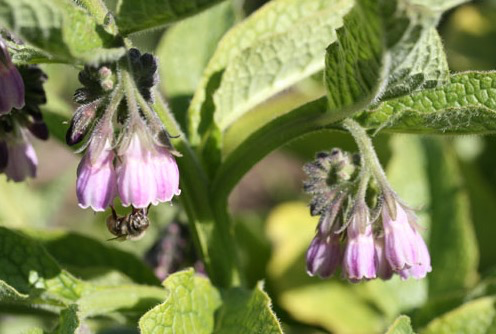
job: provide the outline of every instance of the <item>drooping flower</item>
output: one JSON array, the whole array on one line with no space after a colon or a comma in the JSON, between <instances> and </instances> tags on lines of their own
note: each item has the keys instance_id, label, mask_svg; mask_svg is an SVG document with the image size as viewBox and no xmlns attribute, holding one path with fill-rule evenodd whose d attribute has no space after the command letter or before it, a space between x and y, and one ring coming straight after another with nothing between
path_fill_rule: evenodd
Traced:
<instances>
[{"instance_id":1,"label":"drooping flower","mask_svg":"<svg viewBox=\"0 0 496 334\"><path fill-rule=\"evenodd\" d=\"M342 259L342 254L340 240L340 235L333 233L327 236L322 236L318 234L312 241L308 249L306 257L307 269L307 273L311 276L318 276L322 278L326 278L334 274Z\"/></svg>"},{"instance_id":2,"label":"drooping flower","mask_svg":"<svg viewBox=\"0 0 496 334\"><path fill-rule=\"evenodd\" d=\"M19 182L24 181L27 177L34 178L36 174L38 162L35 150L27 138L24 130L18 129L19 133L15 136L9 136L6 142L6 147L7 149L5 158L6 164L2 172L6 174L8 180L12 180L15 182Z\"/></svg>"},{"instance_id":3,"label":"drooping flower","mask_svg":"<svg viewBox=\"0 0 496 334\"><path fill-rule=\"evenodd\" d=\"M411 277L418 279L424 278L427 274L432 271L430 257L428 249L421 235L415 229L415 236L417 247L418 254L417 255L417 261L411 268L401 270L398 272L401 278L405 280Z\"/></svg>"},{"instance_id":4,"label":"drooping flower","mask_svg":"<svg viewBox=\"0 0 496 334\"><path fill-rule=\"evenodd\" d=\"M358 209L351 219L352 219L347 229L347 240L346 249L344 255L343 264L344 274L350 281L355 282L365 279L372 279L377 277L376 271L375 248L372 228L368 216L368 211L365 207L365 204L359 204L363 207Z\"/></svg>"},{"instance_id":5,"label":"drooping flower","mask_svg":"<svg viewBox=\"0 0 496 334\"><path fill-rule=\"evenodd\" d=\"M23 80L16 66L12 63L10 55L7 49L7 46L4 40L0 36L0 115L8 113L14 108L19 109L23 108L25 103L25 93Z\"/></svg>"},{"instance_id":6,"label":"drooping flower","mask_svg":"<svg viewBox=\"0 0 496 334\"><path fill-rule=\"evenodd\" d=\"M305 165L304 170L310 177L305 183L305 190L313 196L309 208L312 215L320 215L316 235L312 241L306 255L307 271L310 276L318 275L323 278L330 276L342 265L342 276L353 282L373 279L377 277L386 280L397 274L403 279L411 277L418 279L425 277L431 270L430 256L425 242L417 229L416 218L412 210L405 206L387 182L380 182L367 170L361 170L362 166L360 160L345 152L334 149L329 153L317 153L316 160Z\"/></svg>"},{"instance_id":7,"label":"drooping flower","mask_svg":"<svg viewBox=\"0 0 496 334\"><path fill-rule=\"evenodd\" d=\"M390 279L394 273L392 268L387 260L385 256L384 247L384 236L376 237L374 241L375 247L375 257L376 271L377 277L382 278L380 279L386 280Z\"/></svg>"},{"instance_id":8,"label":"drooping flower","mask_svg":"<svg viewBox=\"0 0 496 334\"><path fill-rule=\"evenodd\" d=\"M111 140L109 134L103 138L96 137L92 138L86 153L80 162L77 171L76 191L80 207L85 208L91 207L95 211L105 211L108 206L111 205L116 195L116 174L113 162L115 156L111 146Z\"/></svg>"},{"instance_id":9,"label":"drooping flower","mask_svg":"<svg viewBox=\"0 0 496 334\"><path fill-rule=\"evenodd\" d=\"M177 165L174 158L168 149L156 143L149 133L141 120L134 128L132 134L127 143L120 147L118 163L116 168L117 172L117 187L123 206L127 206L131 205L136 208L146 208L151 204L156 205L160 202L166 202L171 200L174 195L179 195L179 173Z\"/></svg>"},{"instance_id":10,"label":"drooping flower","mask_svg":"<svg viewBox=\"0 0 496 334\"><path fill-rule=\"evenodd\" d=\"M392 268L396 271L409 268L418 262L418 251L417 240L414 234L414 230L408 220L408 217L406 212L401 205L396 204L396 215L395 219L391 217L392 215L387 206L382 210L382 219L384 231L385 247L385 256Z\"/></svg>"}]
</instances>

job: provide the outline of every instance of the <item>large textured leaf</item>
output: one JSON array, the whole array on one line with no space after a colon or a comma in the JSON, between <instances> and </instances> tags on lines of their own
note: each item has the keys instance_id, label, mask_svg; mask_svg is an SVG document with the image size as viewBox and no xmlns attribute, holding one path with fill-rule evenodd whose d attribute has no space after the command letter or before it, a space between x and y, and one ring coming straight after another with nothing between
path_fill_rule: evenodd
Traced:
<instances>
[{"instance_id":1,"label":"large textured leaf","mask_svg":"<svg viewBox=\"0 0 496 334\"><path fill-rule=\"evenodd\" d=\"M463 305L456 309L447 313L440 317L435 319L426 326L425 329L420 332L422 334L448 334L459 333L482 334L492 334L496 329L495 323L496 317L495 301L494 297L485 297L473 301Z\"/></svg>"},{"instance_id":2,"label":"large textured leaf","mask_svg":"<svg viewBox=\"0 0 496 334\"><path fill-rule=\"evenodd\" d=\"M412 330L410 319L406 316L399 316L389 328L386 333L387 334L414 334L413 329Z\"/></svg>"},{"instance_id":3,"label":"large textured leaf","mask_svg":"<svg viewBox=\"0 0 496 334\"><path fill-rule=\"evenodd\" d=\"M326 58L326 70L325 80L328 90L329 105L332 112L358 111L379 99L383 100L403 95L422 87L434 87L443 83L448 79L449 71L441 40L435 28L439 15L409 4L408 0L386 1L381 5L375 1L359 1L352 12L345 18L345 26L338 31L338 42L329 46Z\"/></svg>"},{"instance_id":4,"label":"large textured leaf","mask_svg":"<svg viewBox=\"0 0 496 334\"><path fill-rule=\"evenodd\" d=\"M86 269L116 269L133 279L137 283L158 285L160 283L150 268L133 254L105 245L95 240L85 236L73 233L59 232L46 232L34 231L29 233L35 238L39 240L47 250L61 265L66 266L75 270Z\"/></svg>"},{"instance_id":5,"label":"large textured leaf","mask_svg":"<svg viewBox=\"0 0 496 334\"><path fill-rule=\"evenodd\" d=\"M211 333L214 327L214 312L221 304L220 294L210 283L207 278L195 275L191 270L176 273L168 277L164 284L169 293L169 295L163 304L157 306L145 314L139 321L139 326L143 334L174 333L203 333L207 334Z\"/></svg>"},{"instance_id":6,"label":"large textured leaf","mask_svg":"<svg viewBox=\"0 0 496 334\"><path fill-rule=\"evenodd\" d=\"M174 22L208 8L208 7L223 0L120 0L119 2L116 19L121 33L126 34L149 29L156 28Z\"/></svg>"},{"instance_id":7,"label":"large textured leaf","mask_svg":"<svg viewBox=\"0 0 496 334\"><path fill-rule=\"evenodd\" d=\"M186 111L189 105L191 98L201 79L203 71L215 50L216 46L223 35L234 23L233 3L227 1L199 14L178 23L166 31L158 47L157 52L160 62L161 87L168 99L176 118L182 126L186 129Z\"/></svg>"},{"instance_id":8,"label":"large textured leaf","mask_svg":"<svg viewBox=\"0 0 496 334\"><path fill-rule=\"evenodd\" d=\"M116 42L113 36L108 33L83 9L77 6L71 0L0 0L0 24L17 34L36 47L51 54L55 59L51 61L68 61L77 60L83 62L96 62L104 58L108 60L120 58L124 53L124 48L116 48Z\"/></svg>"},{"instance_id":9,"label":"large textured leaf","mask_svg":"<svg viewBox=\"0 0 496 334\"><path fill-rule=\"evenodd\" d=\"M381 97L382 101L396 96L400 96L423 87L431 88L447 82L449 75L449 69L441 40L435 28L437 21L437 15L426 14L425 10L415 6L405 6L405 1L400 0L396 3L399 8L391 5L395 1L387 2L390 6L384 9L384 14L386 18L387 41L390 46L390 64L386 89Z\"/></svg>"},{"instance_id":10,"label":"large textured leaf","mask_svg":"<svg viewBox=\"0 0 496 334\"><path fill-rule=\"evenodd\" d=\"M89 316L105 314L112 312L122 312L126 315L131 314L135 316L142 313L165 298L167 294L163 288L148 286L128 284L117 287L101 285L94 285L76 278L61 268L40 244L22 234L0 227L0 304L19 304L54 311L59 311L73 304L78 304L78 313L82 316Z\"/></svg>"},{"instance_id":11,"label":"large textured leaf","mask_svg":"<svg viewBox=\"0 0 496 334\"><path fill-rule=\"evenodd\" d=\"M53 258L37 243L22 235L2 227L0 227L0 280L4 288L1 294L2 298L0 301L4 303L21 301L19 297L29 296L32 304L38 304L46 308L50 308L62 306L66 302L76 300L81 294L84 285L78 280L68 273L60 268Z\"/></svg>"},{"instance_id":12,"label":"large textured leaf","mask_svg":"<svg viewBox=\"0 0 496 334\"><path fill-rule=\"evenodd\" d=\"M427 89L381 103L377 107L356 116L356 120L364 127L378 131L383 129L388 131L410 133L461 134L487 134L496 132L496 72L467 72L451 76L448 84L437 88Z\"/></svg>"},{"instance_id":13,"label":"large textured leaf","mask_svg":"<svg viewBox=\"0 0 496 334\"><path fill-rule=\"evenodd\" d=\"M220 4L206 11L178 23L166 31L158 47L157 52L160 62L160 70L162 87L169 98L179 96L188 96L192 95L201 79L202 73L223 34L234 24L234 17L233 6L229 1Z\"/></svg>"},{"instance_id":14,"label":"large textured leaf","mask_svg":"<svg viewBox=\"0 0 496 334\"><path fill-rule=\"evenodd\" d=\"M270 2L224 36L205 71L201 84L196 92L189 111L190 133L194 142L201 122L203 122L201 132L205 131L213 120L223 130L238 117L263 100L322 68L325 47L336 39L335 29L342 25L342 16L348 12L352 4L351 0L338 0L334 1L314 0L305 1L297 0L276 0Z\"/></svg>"},{"instance_id":15,"label":"large textured leaf","mask_svg":"<svg viewBox=\"0 0 496 334\"><path fill-rule=\"evenodd\" d=\"M226 291L223 295L223 306L218 310L214 334L229 334L233 333L246 334L256 334L260 333L269 334L282 334L282 330L278 321L271 309L271 302L269 297L263 290L263 285L259 282L253 291L247 290L240 288L233 288Z\"/></svg>"},{"instance_id":16,"label":"large textured leaf","mask_svg":"<svg viewBox=\"0 0 496 334\"><path fill-rule=\"evenodd\" d=\"M430 211L431 220L429 246L433 271L429 275L429 296L436 296L453 293L471 286L477 278L478 253L477 244L471 219L468 195L464 187L457 160L453 150L447 143L440 140L426 139L423 142L427 155L427 169L430 187L431 198Z\"/></svg>"},{"instance_id":17,"label":"large textured leaf","mask_svg":"<svg viewBox=\"0 0 496 334\"><path fill-rule=\"evenodd\" d=\"M326 57L325 80L330 111L336 113L340 112L345 114L355 112L369 104L380 94L386 80L384 76L385 62L384 57L385 47L384 42L385 34L382 28L381 11L378 1L361 0L357 2L353 9L344 19L344 26L338 30L338 42L330 45L327 50Z\"/></svg>"}]
</instances>

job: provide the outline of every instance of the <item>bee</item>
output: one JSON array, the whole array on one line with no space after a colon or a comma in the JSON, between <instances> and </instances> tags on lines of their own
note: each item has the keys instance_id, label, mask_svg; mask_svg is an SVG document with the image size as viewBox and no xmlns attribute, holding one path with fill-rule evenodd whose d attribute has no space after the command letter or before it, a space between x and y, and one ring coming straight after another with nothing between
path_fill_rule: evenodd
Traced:
<instances>
[{"instance_id":1,"label":"bee","mask_svg":"<svg viewBox=\"0 0 496 334\"><path fill-rule=\"evenodd\" d=\"M144 209L138 209L133 207L130 213L123 217L119 217L114 209L111 205L112 214L107 218L106 223L109 232L117 237L108 240L138 240L144 236L146 229L150 226L150 221L148 217L148 208Z\"/></svg>"}]
</instances>

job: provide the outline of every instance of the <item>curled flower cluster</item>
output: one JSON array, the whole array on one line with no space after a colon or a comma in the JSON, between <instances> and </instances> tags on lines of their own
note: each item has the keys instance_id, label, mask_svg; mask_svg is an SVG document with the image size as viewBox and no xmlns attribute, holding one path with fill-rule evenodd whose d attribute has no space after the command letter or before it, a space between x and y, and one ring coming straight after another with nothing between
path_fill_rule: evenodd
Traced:
<instances>
[{"instance_id":1,"label":"curled flower cluster","mask_svg":"<svg viewBox=\"0 0 496 334\"><path fill-rule=\"evenodd\" d=\"M389 280L395 272L403 279L411 277L418 279L425 277L427 273L431 271L430 258L427 247L418 230L413 211L405 206L391 189L380 189L382 200L377 201L377 196L373 196L372 205L365 200L365 196L361 196L357 188L363 176L360 172L360 160L356 157L336 149L329 153L319 153L315 161L304 166L309 179L305 184L305 190L313 196L311 204L311 215L321 215L316 234L307 252L307 272L312 276L328 277L334 274L340 265L342 266L342 275L353 282L378 278ZM373 185L369 185L370 192L374 192Z\"/></svg>"},{"instance_id":2,"label":"curled flower cluster","mask_svg":"<svg viewBox=\"0 0 496 334\"><path fill-rule=\"evenodd\" d=\"M80 142L89 134L87 142L81 147L87 150L77 169L77 197L82 208L90 207L95 211L103 211L112 204L115 198L119 196L123 206L131 206L135 208L146 208L151 204L156 205L160 202L171 201L174 195L179 195L179 171L173 155L175 152L170 143L168 134L151 107L153 100L151 89L156 83L157 62L151 54L141 54L138 50L132 49L127 56L130 64L128 82L124 85L122 75L115 67L103 66L96 68L87 67L80 73L79 80L85 86L76 92L75 99L81 105L74 114L66 138L68 145L74 145ZM142 104L137 103L141 98Z\"/></svg>"},{"instance_id":3,"label":"curled flower cluster","mask_svg":"<svg viewBox=\"0 0 496 334\"><path fill-rule=\"evenodd\" d=\"M20 182L29 177L35 177L38 163L36 153L29 139L30 133L40 139L44 140L48 139L48 130L43 120L39 105L47 102L43 86L47 76L36 66L27 66L17 67L13 64L5 41L0 36L0 172L6 174L7 179Z\"/></svg>"}]
</instances>

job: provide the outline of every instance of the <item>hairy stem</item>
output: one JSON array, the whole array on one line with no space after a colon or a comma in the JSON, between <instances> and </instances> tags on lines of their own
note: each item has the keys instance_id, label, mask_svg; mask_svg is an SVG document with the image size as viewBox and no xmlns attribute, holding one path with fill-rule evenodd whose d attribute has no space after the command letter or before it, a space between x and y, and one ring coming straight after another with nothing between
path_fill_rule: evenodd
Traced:
<instances>
[{"instance_id":1,"label":"hairy stem","mask_svg":"<svg viewBox=\"0 0 496 334\"><path fill-rule=\"evenodd\" d=\"M378 158L370 138L362 127L357 122L350 118L347 118L342 122L343 126L347 129L354 138L360 152L363 163L362 164L362 168L369 170L372 175L378 182L382 189L391 189L389 182L381 165Z\"/></svg>"}]
</instances>

